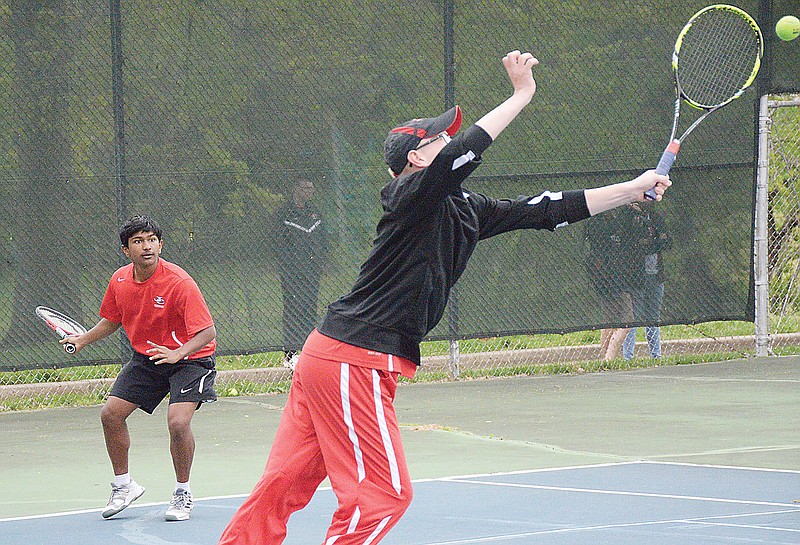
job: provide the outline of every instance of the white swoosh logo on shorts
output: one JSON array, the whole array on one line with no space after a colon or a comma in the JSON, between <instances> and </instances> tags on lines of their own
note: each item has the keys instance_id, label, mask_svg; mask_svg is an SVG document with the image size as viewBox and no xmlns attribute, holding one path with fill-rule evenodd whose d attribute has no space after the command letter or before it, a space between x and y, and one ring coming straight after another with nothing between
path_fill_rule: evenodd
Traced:
<instances>
[{"instance_id":1,"label":"white swoosh logo on shorts","mask_svg":"<svg viewBox=\"0 0 800 545\"><path fill-rule=\"evenodd\" d=\"M193 389L194 388L190 388L186 389L182 389L181 388L180 393L183 394L187 393Z\"/></svg>"}]
</instances>

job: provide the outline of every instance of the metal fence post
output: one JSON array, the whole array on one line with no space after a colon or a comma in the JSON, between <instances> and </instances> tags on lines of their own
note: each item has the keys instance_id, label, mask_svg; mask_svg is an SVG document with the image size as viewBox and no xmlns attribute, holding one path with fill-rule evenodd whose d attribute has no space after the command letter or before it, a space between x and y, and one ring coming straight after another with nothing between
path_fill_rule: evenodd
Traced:
<instances>
[{"instance_id":1,"label":"metal fence post","mask_svg":"<svg viewBox=\"0 0 800 545\"><path fill-rule=\"evenodd\" d=\"M122 25L121 0L110 0L111 52L111 74L113 118L114 128L114 178L116 186L116 201L117 225L121 225L126 215L126 156L124 90L123 79L124 58L122 38ZM128 360L131 352L130 343L121 329L118 334L121 364ZM125 263L124 256L119 252L118 257L120 266Z\"/></svg>"},{"instance_id":2,"label":"metal fence post","mask_svg":"<svg viewBox=\"0 0 800 545\"><path fill-rule=\"evenodd\" d=\"M758 157L754 241L755 263L755 346L756 356L766 356L770 354L768 295L769 287L768 254L768 187L769 165L769 137L770 125L768 95L763 95L760 99L759 110Z\"/></svg>"},{"instance_id":3,"label":"metal fence post","mask_svg":"<svg viewBox=\"0 0 800 545\"><path fill-rule=\"evenodd\" d=\"M455 9L454 0L445 0L443 8L443 28L444 82L445 108L447 110L455 106L455 95L454 54L455 46L454 25ZM457 338L459 334L458 317L458 289L455 285L451 291L448 320L450 337L449 362L450 373L453 379L459 378L459 365L460 346Z\"/></svg>"},{"instance_id":4,"label":"metal fence post","mask_svg":"<svg viewBox=\"0 0 800 545\"><path fill-rule=\"evenodd\" d=\"M459 378L460 374L459 362L460 358L460 348L458 340L451 340L449 350L449 367L450 373L452 378L455 379Z\"/></svg>"}]
</instances>

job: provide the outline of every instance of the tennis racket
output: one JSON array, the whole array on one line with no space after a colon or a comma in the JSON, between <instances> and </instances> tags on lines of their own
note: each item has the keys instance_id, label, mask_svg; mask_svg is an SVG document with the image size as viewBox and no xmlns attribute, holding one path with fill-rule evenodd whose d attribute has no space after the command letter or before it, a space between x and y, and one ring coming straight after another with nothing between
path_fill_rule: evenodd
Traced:
<instances>
[{"instance_id":1,"label":"tennis racket","mask_svg":"<svg viewBox=\"0 0 800 545\"><path fill-rule=\"evenodd\" d=\"M731 5L715 4L704 8L693 15L681 31L676 41L672 57L676 94L673 125L669 143L662 155L656 169L657 174L666 175L670 170L683 141L707 116L742 95L754 81L759 70L763 53L763 37L757 22L744 11ZM680 137L676 138L682 101L703 112L685 131ZM653 188L644 193L650 200L657 197Z\"/></svg>"},{"instance_id":2,"label":"tennis racket","mask_svg":"<svg viewBox=\"0 0 800 545\"><path fill-rule=\"evenodd\" d=\"M86 328L82 325L68 316L49 308L42 306L38 306L35 310L36 314L54 331L58 334L61 339L71 336L83 334L87 332ZM76 349L75 345L71 343L65 343L63 346L65 351L70 354L75 353Z\"/></svg>"}]
</instances>

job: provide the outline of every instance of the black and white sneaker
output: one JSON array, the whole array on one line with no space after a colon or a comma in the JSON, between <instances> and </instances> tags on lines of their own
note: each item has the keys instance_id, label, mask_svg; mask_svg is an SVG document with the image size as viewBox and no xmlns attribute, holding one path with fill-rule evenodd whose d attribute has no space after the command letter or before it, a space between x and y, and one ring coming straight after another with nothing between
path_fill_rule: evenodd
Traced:
<instances>
[{"instance_id":1,"label":"black and white sneaker","mask_svg":"<svg viewBox=\"0 0 800 545\"><path fill-rule=\"evenodd\" d=\"M165 521L184 521L189 519L193 505L193 501L191 492L182 489L178 489L173 494L173 498L168 508L165 513Z\"/></svg>"},{"instance_id":2,"label":"black and white sneaker","mask_svg":"<svg viewBox=\"0 0 800 545\"><path fill-rule=\"evenodd\" d=\"M283 361L283 366L289 368L293 372L297 363L299 359L299 354L295 351L289 351L285 353L285 357Z\"/></svg>"}]
</instances>

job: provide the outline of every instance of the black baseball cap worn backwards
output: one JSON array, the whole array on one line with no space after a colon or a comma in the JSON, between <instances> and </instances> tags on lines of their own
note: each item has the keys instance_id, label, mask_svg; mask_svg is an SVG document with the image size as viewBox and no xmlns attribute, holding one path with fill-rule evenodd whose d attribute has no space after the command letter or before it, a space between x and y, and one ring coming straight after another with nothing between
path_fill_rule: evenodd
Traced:
<instances>
[{"instance_id":1,"label":"black baseball cap worn backwards","mask_svg":"<svg viewBox=\"0 0 800 545\"><path fill-rule=\"evenodd\" d=\"M459 106L455 106L437 117L433 118L423 118L413 119L391 130L384 143L384 159L393 174L398 175L402 172L408 163L408 153L419 145L421 140L432 137L444 132L452 137L457 133L462 123L462 112Z\"/></svg>"}]
</instances>

